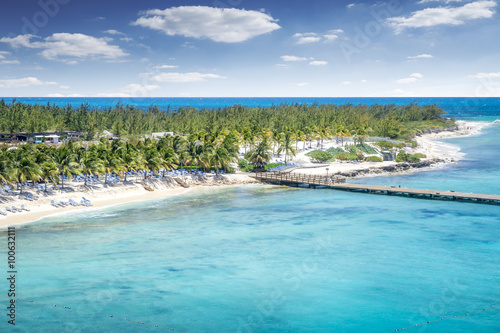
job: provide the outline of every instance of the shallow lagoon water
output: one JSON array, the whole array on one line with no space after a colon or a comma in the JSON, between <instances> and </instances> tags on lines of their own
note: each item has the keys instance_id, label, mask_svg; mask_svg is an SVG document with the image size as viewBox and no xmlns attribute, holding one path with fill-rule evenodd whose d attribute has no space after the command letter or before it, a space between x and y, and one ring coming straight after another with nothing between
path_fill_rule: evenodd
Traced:
<instances>
[{"instance_id":1,"label":"shallow lagoon water","mask_svg":"<svg viewBox=\"0 0 500 333\"><path fill-rule=\"evenodd\" d=\"M403 332L500 332L500 307L480 311L500 303L500 207L496 206L370 195L329 190L291 189L266 186L240 186L221 189L211 189L167 199L123 205L45 219L17 227L18 298L34 302L17 301L16 327L6 324L5 314L0 324L1 331L18 332L162 332L168 327L177 331L200 332L387 332L445 318L425 325L409 328ZM447 141L459 145L466 156L464 161L442 169L399 176L358 179L357 182L485 193L500 193L499 125L484 129L484 135ZM0 239L7 239L3 230Z\"/></svg>"}]
</instances>

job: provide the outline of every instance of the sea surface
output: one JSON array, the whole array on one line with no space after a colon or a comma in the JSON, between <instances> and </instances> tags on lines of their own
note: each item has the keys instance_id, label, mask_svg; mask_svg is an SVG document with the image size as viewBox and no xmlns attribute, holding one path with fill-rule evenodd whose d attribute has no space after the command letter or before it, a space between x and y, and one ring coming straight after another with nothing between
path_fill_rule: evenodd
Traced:
<instances>
[{"instance_id":1,"label":"sea surface","mask_svg":"<svg viewBox=\"0 0 500 333\"><path fill-rule=\"evenodd\" d=\"M16 228L17 281L16 326L7 325L7 296L1 303L0 332L298 332L395 332L438 332L443 333L500 332L500 302L500 206L371 195L322 189L283 188L259 185L250 185L198 191L165 199L134 203L47 218ZM445 141L461 147L464 159L458 163L428 171L401 175L356 179L360 183L404 186L409 187L500 194L500 125L489 125L478 135ZM5 296L8 289L7 273L6 232L0 231L1 294ZM470 106L464 119L495 119L500 105L498 99L490 114L479 114Z\"/></svg>"}]
</instances>

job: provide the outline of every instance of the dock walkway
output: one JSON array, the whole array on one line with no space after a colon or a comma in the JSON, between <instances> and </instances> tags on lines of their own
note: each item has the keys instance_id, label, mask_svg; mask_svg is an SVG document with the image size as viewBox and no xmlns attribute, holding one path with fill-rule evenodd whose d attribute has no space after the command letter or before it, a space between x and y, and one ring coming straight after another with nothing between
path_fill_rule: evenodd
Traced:
<instances>
[{"instance_id":1,"label":"dock walkway","mask_svg":"<svg viewBox=\"0 0 500 333\"><path fill-rule=\"evenodd\" d=\"M362 185L364 184L349 184L345 182L345 178L339 178L329 177L322 175L311 175L295 173L283 173L277 172L271 173L257 173L252 177L258 180L270 183L291 186L305 186L313 188L322 187L353 192L360 192L374 194L392 195L413 198L460 201L466 202L492 204L500 205L500 195L479 194L448 191L441 191L422 189L403 188L394 186Z\"/></svg>"}]
</instances>

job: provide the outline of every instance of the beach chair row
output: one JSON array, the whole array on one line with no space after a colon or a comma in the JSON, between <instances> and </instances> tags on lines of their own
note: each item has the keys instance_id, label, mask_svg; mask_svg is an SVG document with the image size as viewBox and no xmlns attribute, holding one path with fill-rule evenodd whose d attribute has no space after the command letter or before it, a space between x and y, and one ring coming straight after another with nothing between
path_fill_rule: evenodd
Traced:
<instances>
[{"instance_id":1,"label":"beach chair row","mask_svg":"<svg viewBox=\"0 0 500 333\"><path fill-rule=\"evenodd\" d=\"M89 199L82 197L82 199L79 203L73 200L74 199L70 199L67 201L59 201L51 200L51 205L57 208L65 207L69 205L72 206L87 206L85 207L93 206Z\"/></svg>"},{"instance_id":2,"label":"beach chair row","mask_svg":"<svg viewBox=\"0 0 500 333\"><path fill-rule=\"evenodd\" d=\"M30 211L30 209L26 208L23 203L20 208L18 208L14 206L9 207L5 207L5 210L10 213L15 213L27 211ZM3 211L0 211L0 215L5 216L7 215L7 213Z\"/></svg>"}]
</instances>

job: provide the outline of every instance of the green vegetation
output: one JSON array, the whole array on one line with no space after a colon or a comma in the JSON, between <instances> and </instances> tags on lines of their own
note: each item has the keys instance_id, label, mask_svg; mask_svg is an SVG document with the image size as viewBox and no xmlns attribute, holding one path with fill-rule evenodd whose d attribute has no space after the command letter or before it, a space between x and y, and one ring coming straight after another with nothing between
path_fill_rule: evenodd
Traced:
<instances>
[{"instance_id":1,"label":"green vegetation","mask_svg":"<svg viewBox=\"0 0 500 333\"><path fill-rule=\"evenodd\" d=\"M10 183L18 183L22 187L26 181L60 183L59 175L64 175L69 178L79 174L94 175L104 174L105 183L109 174L113 173L118 175L126 181L126 172L141 170L145 170L159 174L166 170L181 169L225 170L231 172L231 163L236 162L239 146L238 136L236 131L221 131L213 136L200 134L192 135L187 138L179 136L174 137L169 136L158 141L149 139L139 141L135 144L118 140L109 141L103 138L97 143L85 143L81 145L72 141L57 148L41 144L22 145L16 149L8 150L8 146L0 146L0 180Z\"/></svg>"},{"instance_id":2,"label":"green vegetation","mask_svg":"<svg viewBox=\"0 0 500 333\"><path fill-rule=\"evenodd\" d=\"M361 151L365 153L366 154L378 154L378 151L369 145L367 144L359 144L355 145L346 145L346 150L347 150L352 153L355 151L356 154L359 151ZM349 147L353 147L357 150L352 150L354 149Z\"/></svg>"},{"instance_id":3,"label":"green vegetation","mask_svg":"<svg viewBox=\"0 0 500 333\"><path fill-rule=\"evenodd\" d=\"M356 160L358 159L358 155L355 154L341 153L337 155L336 154L335 158L341 161L351 161Z\"/></svg>"},{"instance_id":4,"label":"green vegetation","mask_svg":"<svg viewBox=\"0 0 500 333\"><path fill-rule=\"evenodd\" d=\"M326 151L316 150L306 154L306 156L307 156L319 162L333 161L335 160L334 155Z\"/></svg>"},{"instance_id":5,"label":"green vegetation","mask_svg":"<svg viewBox=\"0 0 500 333\"><path fill-rule=\"evenodd\" d=\"M420 162L421 160L421 158L426 158L426 156L427 155L418 153L416 154L411 154L404 152L400 152L397 154L396 161L397 162Z\"/></svg>"},{"instance_id":6,"label":"green vegetation","mask_svg":"<svg viewBox=\"0 0 500 333\"><path fill-rule=\"evenodd\" d=\"M390 150L396 148L400 149L405 147L407 146L403 143L395 144L391 142L385 141L378 141L374 143L374 144L378 146L383 150Z\"/></svg>"},{"instance_id":7,"label":"green vegetation","mask_svg":"<svg viewBox=\"0 0 500 333\"><path fill-rule=\"evenodd\" d=\"M376 156L367 156L364 161L369 162L383 162L383 161L380 157Z\"/></svg>"},{"instance_id":8,"label":"green vegetation","mask_svg":"<svg viewBox=\"0 0 500 333\"><path fill-rule=\"evenodd\" d=\"M341 153L345 153L346 151L342 148L336 148L330 147L332 148L329 148L325 151L333 155L334 156L335 156Z\"/></svg>"},{"instance_id":9,"label":"green vegetation","mask_svg":"<svg viewBox=\"0 0 500 333\"><path fill-rule=\"evenodd\" d=\"M319 141L336 136L342 139L347 136L354 136L358 143L362 143L368 134L386 137L411 138L417 129L446 127L453 125L453 120L448 121L442 117L444 111L436 105L420 106L414 103L403 106L389 105L357 105L347 104L343 105L325 104L284 104L267 107L248 107L237 105L222 108L200 109L189 107L162 110L156 106L150 106L146 111L129 105L118 105L101 109L84 104L77 108L71 106L61 107L53 105L29 105L18 102L7 104L4 100L0 100L0 133L56 131L78 131L86 133L86 140L93 139L96 133L101 133L106 130L124 136L137 136L154 132L171 131L175 133L191 134L201 132L209 133L224 130L235 130L244 136L245 145L254 146L255 138L264 134L270 139L282 132L287 157L291 153L292 141L296 142L298 133L310 144L314 139Z\"/></svg>"}]
</instances>

